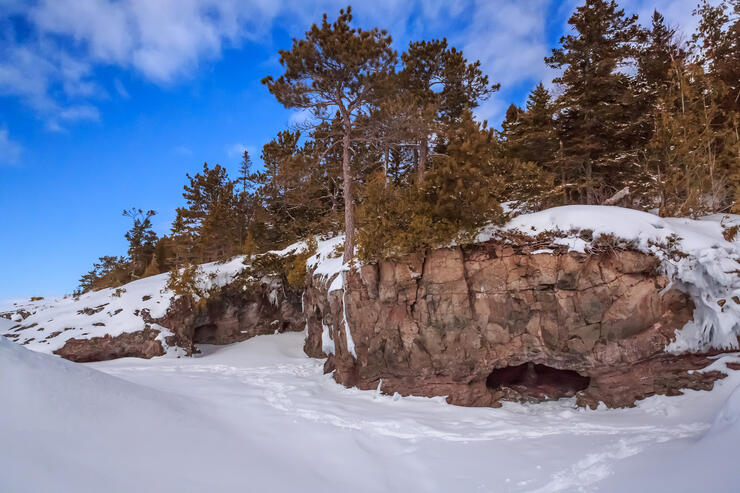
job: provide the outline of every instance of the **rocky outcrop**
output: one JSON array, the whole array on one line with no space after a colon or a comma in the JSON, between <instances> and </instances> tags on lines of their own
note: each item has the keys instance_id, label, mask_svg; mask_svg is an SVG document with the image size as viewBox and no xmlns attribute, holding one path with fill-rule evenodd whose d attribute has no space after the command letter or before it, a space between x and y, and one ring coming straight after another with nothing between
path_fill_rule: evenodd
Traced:
<instances>
[{"instance_id":1,"label":"rocky outcrop","mask_svg":"<svg viewBox=\"0 0 740 493\"><path fill-rule=\"evenodd\" d=\"M74 338L67 340L63 347L53 352L66 359L76 362L88 362L101 361L125 357L150 358L164 354L164 349L160 341L156 339L161 331L149 328L140 331L125 333L115 336L107 335L103 337L83 338Z\"/></svg>"},{"instance_id":2,"label":"rocky outcrop","mask_svg":"<svg viewBox=\"0 0 740 493\"><path fill-rule=\"evenodd\" d=\"M171 303L165 315L159 318L152 317L146 309L140 311L140 315L144 320L146 329L124 333L116 336L107 335L100 337L79 337L68 339L63 346L53 352L66 359L77 362L91 362L127 357L151 358L165 354L165 346L160 335L162 327L173 333L164 337L167 346L176 346L184 349L187 356L197 351L196 344L227 344L241 341L258 335L289 331L300 331L305 329L305 319L302 313L301 293L287 286L281 276L275 275L254 279L238 276L234 281L210 292L208 297L204 297L197 301L190 297L176 297ZM18 337L17 333L8 333L6 337ZM51 336L57 336L61 332L54 332Z\"/></svg>"},{"instance_id":3,"label":"rocky outcrop","mask_svg":"<svg viewBox=\"0 0 740 493\"><path fill-rule=\"evenodd\" d=\"M405 395L446 396L451 404L495 407L503 400L537 400L577 395L579 404L594 406L601 402L613 407L628 406L650 394L674 394L683 388L708 389L723 374L716 372L689 372L711 362L704 355L667 355L663 349L674 337L674 332L692 319L693 304L689 296L669 285L655 257L633 250L606 246L584 255L563 248L537 254L537 245L512 245L494 241L464 249L447 248L364 266L346 273L345 289L327 293L327 283L316 277L304 296L309 325L305 353L315 357L323 356L330 335L335 347L326 369L335 369L334 378L344 385ZM348 347L348 336L354 344L354 353Z\"/></svg>"},{"instance_id":4,"label":"rocky outcrop","mask_svg":"<svg viewBox=\"0 0 740 493\"><path fill-rule=\"evenodd\" d=\"M279 276L266 276L258 281L245 282L238 280L224 286L218 292L196 302L192 298L180 297L174 300L164 317L156 319L144 315L146 321L168 328L174 335L166 337L167 345L182 347L188 355L197 350L195 344L227 344L242 341L255 336L287 331L300 331L305 329L305 319L302 313L301 293L288 287Z\"/></svg>"}]
</instances>

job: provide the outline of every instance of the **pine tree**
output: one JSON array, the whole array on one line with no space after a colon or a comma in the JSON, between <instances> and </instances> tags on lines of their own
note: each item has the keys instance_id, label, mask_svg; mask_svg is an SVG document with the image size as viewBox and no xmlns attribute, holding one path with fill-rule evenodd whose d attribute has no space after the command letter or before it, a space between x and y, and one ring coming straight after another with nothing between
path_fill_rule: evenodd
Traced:
<instances>
[{"instance_id":1,"label":"pine tree","mask_svg":"<svg viewBox=\"0 0 740 493\"><path fill-rule=\"evenodd\" d=\"M152 229L151 217L157 214L154 210L149 210L145 212L141 209L132 208L123 211L123 215L132 219L133 223L132 227L124 236L129 243L128 254L132 265L131 274L131 279L136 279L142 275L151 261L154 254L157 235Z\"/></svg>"},{"instance_id":2,"label":"pine tree","mask_svg":"<svg viewBox=\"0 0 740 493\"><path fill-rule=\"evenodd\" d=\"M666 25L664 16L655 9L651 19L651 27L643 33L644 41L638 57L638 78L643 87L642 88L648 95L649 104L653 105L658 97L666 91L671 81L672 69L677 64L683 64L687 57L687 52L679 43L676 36L676 30Z\"/></svg>"},{"instance_id":3,"label":"pine tree","mask_svg":"<svg viewBox=\"0 0 740 493\"><path fill-rule=\"evenodd\" d=\"M507 111L505 120L502 125L502 135L505 140L504 149L505 156L510 159L517 159L524 162L532 162L543 167L551 166L557 147L557 139L555 131L554 109L549 92L545 88L541 82L530 92L526 105L526 112L512 104Z\"/></svg>"},{"instance_id":4,"label":"pine tree","mask_svg":"<svg viewBox=\"0 0 740 493\"><path fill-rule=\"evenodd\" d=\"M239 209L234 187L234 182L230 181L226 170L218 164L211 168L204 162L202 173L192 176L186 175L189 183L184 186L183 196L186 201L186 206L177 209L177 215L172 227L172 237L176 247L177 266L187 263L197 263L224 258L240 248L239 225Z\"/></svg>"},{"instance_id":5,"label":"pine tree","mask_svg":"<svg viewBox=\"0 0 740 493\"><path fill-rule=\"evenodd\" d=\"M649 196L657 196L660 214L664 216L698 216L724 209L729 201L728 190L728 170L722 165L725 160L722 127L718 128L712 123L719 113L719 106L712 100L711 81L699 65L684 66L676 63L671 82L667 91L659 100L654 114L655 122L655 133L645 149L646 168L650 174L647 179Z\"/></svg>"},{"instance_id":6,"label":"pine tree","mask_svg":"<svg viewBox=\"0 0 740 493\"><path fill-rule=\"evenodd\" d=\"M460 51L448 47L447 39L439 40L412 42L406 52L401 55L403 67L392 89L405 104L397 108L399 113L406 115L408 133L415 142L419 154L414 158L414 167L418 172L417 182L422 183L424 177L429 149L429 136L437 132L444 123L461 119L464 111L473 109L499 89L500 84L490 84L487 76L482 73L479 61L469 63Z\"/></svg>"},{"instance_id":7,"label":"pine tree","mask_svg":"<svg viewBox=\"0 0 740 493\"><path fill-rule=\"evenodd\" d=\"M353 141L360 137L358 123L371 112L377 97L375 90L392 70L397 57L391 46L391 37L376 28L368 31L349 27L352 19L351 8L346 7L333 24L329 23L325 13L321 25L313 25L302 40L294 40L292 50L280 50L280 61L286 70L277 80L267 76L263 81L280 103L289 108L300 108L310 110L314 117L322 121L332 120L334 114L338 112L343 132L341 141L342 157L342 176L345 216L345 241L344 260L349 262L353 258L355 227L353 184L355 177L352 167L351 148Z\"/></svg>"},{"instance_id":8,"label":"pine tree","mask_svg":"<svg viewBox=\"0 0 740 493\"><path fill-rule=\"evenodd\" d=\"M711 82L711 94L718 110L712 123L718 134L716 145L721 149L720 167L724 168L731 179L729 186L735 202L733 209L740 212L740 0L724 0L715 5L707 1L703 0L695 12L699 17L699 26L692 40L694 47L698 52L698 63L708 68L708 75Z\"/></svg>"},{"instance_id":9,"label":"pine tree","mask_svg":"<svg viewBox=\"0 0 740 493\"><path fill-rule=\"evenodd\" d=\"M645 130L643 119L636 112L645 110L636 104L631 77L619 70L637 55L636 46L640 33L635 16L626 16L613 0L586 0L567 21L577 32L561 37L561 48L553 49L552 56L545 60L551 68L564 69L562 75L553 81L562 86L563 92L556 102L559 110L558 135L562 145L555 163L564 176L573 200L591 204L599 202L630 183L637 157L637 147Z\"/></svg>"},{"instance_id":10,"label":"pine tree","mask_svg":"<svg viewBox=\"0 0 740 493\"><path fill-rule=\"evenodd\" d=\"M724 112L736 114L740 113L740 70L740 0L724 0L715 5L706 0L702 0L695 13L699 16L699 25L696 33L693 38L694 47L700 52L700 62L707 64L712 78L716 79L715 86L721 86L722 98L720 104Z\"/></svg>"}]
</instances>

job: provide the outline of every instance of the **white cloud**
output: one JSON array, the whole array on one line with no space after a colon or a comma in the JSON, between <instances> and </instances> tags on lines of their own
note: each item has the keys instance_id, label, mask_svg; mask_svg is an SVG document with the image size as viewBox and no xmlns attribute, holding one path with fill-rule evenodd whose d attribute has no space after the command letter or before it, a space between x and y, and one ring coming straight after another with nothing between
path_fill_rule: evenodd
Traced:
<instances>
[{"instance_id":1,"label":"white cloud","mask_svg":"<svg viewBox=\"0 0 740 493\"><path fill-rule=\"evenodd\" d=\"M193 151L188 147L183 145L179 145L174 148L173 151L175 153L182 156L188 156L192 155Z\"/></svg>"},{"instance_id":2,"label":"white cloud","mask_svg":"<svg viewBox=\"0 0 740 493\"><path fill-rule=\"evenodd\" d=\"M546 17L548 5L547 0L506 0L495 2L477 0L472 8L472 20L469 26L462 29L458 40L466 57L471 60L480 60L483 72L487 74L492 82L502 83L502 91L477 109L476 113L480 119L488 119L490 124L497 124L501 119L511 99L510 94L520 85L524 83L530 85L544 79L546 75L546 67L543 59L550 52L546 40Z\"/></svg>"},{"instance_id":3,"label":"white cloud","mask_svg":"<svg viewBox=\"0 0 740 493\"><path fill-rule=\"evenodd\" d=\"M245 151L249 152L250 156L255 157L257 149L253 146L247 145L240 143L236 143L226 147L226 153L230 158L241 157Z\"/></svg>"},{"instance_id":4,"label":"white cloud","mask_svg":"<svg viewBox=\"0 0 740 493\"><path fill-rule=\"evenodd\" d=\"M28 11L28 16L39 32L68 36L75 40L91 60L135 69L146 78L157 83L169 83L195 69L200 59L212 59L218 57L224 45L265 33L270 21L278 12L279 3L266 1L231 0L43 0Z\"/></svg>"},{"instance_id":5,"label":"white cloud","mask_svg":"<svg viewBox=\"0 0 740 493\"><path fill-rule=\"evenodd\" d=\"M21 145L10 139L7 128L3 127L0 127L0 165L14 165L18 164L22 151Z\"/></svg>"},{"instance_id":6,"label":"white cloud","mask_svg":"<svg viewBox=\"0 0 740 493\"><path fill-rule=\"evenodd\" d=\"M98 109L96 107L89 105L76 105L63 109L59 114L59 118L66 121L81 121L85 120L90 121L99 121L100 117Z\"/></svg>"},{"instance_id":7,"label":"white cloud","mask_svg":"<svg viewBox=\"0 0 740 493\"><path fill-rule=\"evenodd\" d=\"M645 25L649 25L654 10L658 10L666 18L667 24L678 29L685 39L688 39L694 31L698 23L696 17L691 14L698 4L698 0L623 0L620 4L627 13L633 13L638 14L641 24ZM718 3L715 1L710 1L710 3Z\"/></svg>"},{"instance_id":8,"label":"white cloud","mask_svg":"<svg viewBox=\"0 0 740 493\"><path fill-rule=\"evenodd\" d=\"M121 98L125 99L129 99L130 95L120 79L115 79L114 82L114 87Z\"/></svg>"},{"instance_id":9,"label":"white cloud","mask_svg":"<svg viewBox=\"0 0 740 493\"><path fill-rule=\"evenodd\" d=\"M66 115L75 115L92 121L100 117L91 109L96 98L106 97L107 93L95 79L95 69L101 65L132 71L142 78L163 86L178 83L193 76L202 64L219 59L224 48L241 45L246 40L266 45L272 43L271 30L276 23L291 35L299 36L326 11L332 19L347 4L346 0L93 0L39 0L35 3L11 2L12 13L26 17L30 33L21 45L11 28L0 32L0 94L22 98L52 126ZM379 26L393 34L395 49L404 50L409 40L448 37L453 45L463 49L468 59L480 59L484 70L494 82L502 82L503 90L497 99L510 101L508 90L550 78L543 59L551 50L546 36L548 23L565 21L580 0L462 0L451 2L432 0L375 0L357 4L353 10L356 23L364 27ZM690 31L696 23L690 14L696 0L623 0L625 10L638 12L646 21L655 6L664 13L669 21ZM480 116L496 120L504 103L489 102L478 111ZM125 100L130 94L118 79L114 79L112 89ZM87 113L80 111L79 106L88 107Z\"/></svg>"}]
</instances>

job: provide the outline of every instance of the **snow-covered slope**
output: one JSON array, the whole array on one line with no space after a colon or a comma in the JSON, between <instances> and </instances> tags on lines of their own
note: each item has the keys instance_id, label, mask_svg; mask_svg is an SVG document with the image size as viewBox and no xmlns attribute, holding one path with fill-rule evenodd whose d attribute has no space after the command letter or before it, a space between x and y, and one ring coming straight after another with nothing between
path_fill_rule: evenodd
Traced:
<instances>
[{"instance_id":1,"label":"snow-covered slope","mask_svg":"<svg viewBox=\"0 0 740 493\"><path fill-rule=\"evenodd\" d=\"M735 467L711 467L713 461L724 466L735 456L726 449L738 439L723 424L737 419L736 406L727 406L721 419L714 418L740 380L740 371L719 382L712 392L690 391L678 397L650 397L631 409L589 411L576 407L572 399L533 405L506 403L502 409L466 408L444 404L444 399L405 398L343 388L322 372L323 362L302 355L300 332L258 337L229 346L203 347L203 354L193 358L124 359L83 365L32 352L0 339L0 492L62 491L225 492L258 491L398 491L421 492L446 491L539 492L572 491L669 491L660 486L678 476L716 486L715 492L732 492L739 475ZM671 467L670 460L685 454L687 460ZM725 356L715 364L722 367L733 358Z\"/></svg>"},{"instance_id":2,"label":"snow-covered slope","mask_svg":"<svg viewBox=\"0 0 740 493\"><path fill-rule=\"evenodd\" d=\"M11 300L0 305L0 316L8 317L0 328L0 334L9 334L10 338L32 350L50 353L62 347L69 338L83 339L143 330L147 324L142 315L146 310L152 318L161 318L166 312L175 294L165 288L170 274L166 273L131 282L119 288L112 288L86 293L77 298L69 296L35 300ZM208 263L200 266L199 283L204 290L229 283L237 273L244 269L244 256L239 256L225 263ZM156 324L148 324L152 328L160 331L158 338L166 348L164 338L171 334L169 330ZM8 328L8 320L14 322Z\"/></svg>"}]
</instances>

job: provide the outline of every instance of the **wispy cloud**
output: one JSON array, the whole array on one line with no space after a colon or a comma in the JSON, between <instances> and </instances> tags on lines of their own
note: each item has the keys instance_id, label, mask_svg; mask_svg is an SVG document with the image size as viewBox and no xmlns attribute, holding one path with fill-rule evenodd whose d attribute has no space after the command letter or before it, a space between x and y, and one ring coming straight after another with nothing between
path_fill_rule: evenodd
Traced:
<instances>
[{"instance_id":1,"label":"wispy cloud","mask_svg":"<svg viewBox=\"0 0 740 493\"><path fill-rule=\"evenodd\" d=\"M129 99L130 95L127 90L123 83L122 83L120 79L115 79L114 82L114 87L119 96L124 99Z\"/></svg>"},{"instance_id":2,"label":"wispy cloud","mask_svg":"<svg viewBox=\"0 0 740 493\"><path fill-rule=\"evenodd\" d=\"M0 165L18 165L22 151L21 145L10 138L7 128L3 127L0 127Z\"/></svg>"},{"instance_id":3,"label":"wispy cloud","mask_svg":"<svg viewBox=\"0 0 740 493\"><path fill-rule=\"evenodd\" d=\"M263 44L272 44L271 31L276 22L289 34L299 36L326 11L333 16L348 0L317 0L309 2L293 0L39 0L35 2L10 2L10 13L24 18L27 32L21 40L8 19L0 20L0 95L21 98L46 121L49 127L74 120L63 116L78 116L77 120L97 120L101 116L90 109L96 100L107 97L107 88L124 99L131 96L118 78L104 85L96 76L97 67L113 67L164 87L186 80L196 74L201 66L219 59L224 48L241 46L245 41ZM387 29L394 36L396 50L404 50L409 40L447 37L471 59L479 59L492 80L503 83L503 92L497 99L507 99L509 88L547 79L550 75L543 61L549 50L546 33L549 15L564 19L580 0L461 0L454 2L440 2L436 0L376 0L372 2L360 2L354 9L356 23L364 27L377 26ZM696 23L690 14L697 0L622 0L622 5L630 12L638 12L646 22L653 8L663 11L669 21L689 33ZM505 103L490 102L478 111L482 117L497 117Z\"/></svg>"},{"instance_id":4,"label":"wispy cloud","mask_svg":"<svg viewBox=\"0 0 740 493\"><path fill-rule=\"evenodd\" d=\"M228 157L233 158L237 157L241 157L245 151L249 152L250 156L254 157L256 153L257 149L253 146L247 145L240 143L235 143L226 147L226 152Z\"/></svg>"},{"instance_id":5,"label":"wispy cloud","mask_svg":"<svg viewBox=\"0 0 740 493\"><path fill-rule=\"evenodd\" d=\"M193 151L188 147L183 145L179 145L173 148L173 153L183 156L189 156L193 154Z\"/></svg>"}]
</instances>

